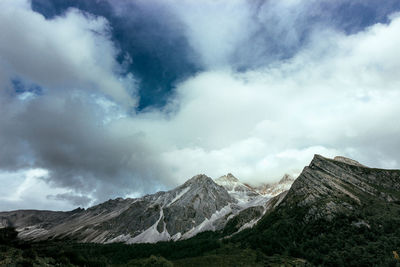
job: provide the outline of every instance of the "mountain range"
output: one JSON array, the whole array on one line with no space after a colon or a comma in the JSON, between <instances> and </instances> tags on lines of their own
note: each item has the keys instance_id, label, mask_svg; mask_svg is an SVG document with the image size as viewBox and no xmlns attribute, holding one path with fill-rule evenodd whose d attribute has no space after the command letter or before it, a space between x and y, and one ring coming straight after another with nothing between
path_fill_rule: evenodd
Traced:
<instances>
[{"instance_id":1,"label":"mountain range","mask_svg":"<svg viewBox=\"0 0 400 267\"><path fill-rule=\"evenodd\" d=\"M66 212L27 210L20 210L0 213L0 227L15 227L19 233L19 237L25 240L34 240L61 239L66 238L82 242L111 243L115 242L134 243L154 243L160 241L187 239L203 231L214 231L223 229L228 220L236 216L244 217L242 211L250 208L255 211L256 218L251 217L242 218L244 228L251 225L264 214L268 201L288 188L294 180L287 175L278 183L253 187L242 183L230 173L214 180L204 174L196 175L177 188L164 192L159 192L139 198L131 199L116 198L86 209L80 208ZM270 191L264 191L266 187Z\"/></svg>"},{"instance_id":2,"label":"mountain range","mask_svg":"<svg viewBox=\"0 0 400 267\"><path fill-rule=\"evenodd\" d=\"M223 265L254 266L311 266L315 265L342 266L400 266L400 170L377 169L365 166L354 160L343 157L327 158L316 154L309 165L305 167L297 178L286 175L277 183L252 186L241 182L230 173L214 180L203 174L195 176L174 189L134 199L117 198L87 209L78 209L66 212L23 210L0 213L0 226L16 228L20 240L55 242L59 240L76 241L80 244L90 243L93 245L68 245L72 252L88 259L73 262L79 266L101 255L108 255L107 265L134 258L135 267L153 258L147 258L155 254L178 266L219 266ZM131 247L104 247L100 244L95 247L92 243L135 244ZM38 251L47 257L56 252L49 252L39 245ZM70 256L64 252L60 252L60 259ZM127 251L122 258L121 251ZM115 253L121 256L113 259Z\"/></svg>"}]
</instances>

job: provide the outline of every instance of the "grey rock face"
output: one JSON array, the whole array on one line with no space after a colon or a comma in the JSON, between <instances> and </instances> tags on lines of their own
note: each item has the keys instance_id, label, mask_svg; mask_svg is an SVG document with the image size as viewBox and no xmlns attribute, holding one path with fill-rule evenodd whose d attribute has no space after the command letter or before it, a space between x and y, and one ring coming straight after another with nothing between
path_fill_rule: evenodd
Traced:
<instances>
[{"instance_id":1,"label":"grey rock face","mask_svg":"<svg viewBox=\"0 0 400 267\"><path fill-rule=\"evenodd\" d=\"M365 205L369 197L378 198L384 201L399 201L400 197L400 171L369 168L351 161L341 158L331 159L325 158L319 155L315 155L309 166L305 167L300 175L295 181L280 206L293 208L300 207L304 207L308 210L305 220L313 220L321 218L333 219L339 213L346 214L350 213L356 209L361 205Z\"/></svg>"},{"instance_id":2,"label":"grey rock face","mask_svg":"<svg viewBox=\"0 0 400 267\"><path fill-rule=\"evenodd\" d=\"M184 233L188 231L203 222L206 218L208 219L215 213L231 203L236 203L237 201L231 197L223 187L218 185L210 178L204 175L199 175L194 177L181 186L176 189L178 195L183 189L188 191L178 199L169 203L164 210L165 221L168 231L171 235L175 235L177 233ZM180 217L180 221L176 219Z\"/></svg>"}]
</instances>

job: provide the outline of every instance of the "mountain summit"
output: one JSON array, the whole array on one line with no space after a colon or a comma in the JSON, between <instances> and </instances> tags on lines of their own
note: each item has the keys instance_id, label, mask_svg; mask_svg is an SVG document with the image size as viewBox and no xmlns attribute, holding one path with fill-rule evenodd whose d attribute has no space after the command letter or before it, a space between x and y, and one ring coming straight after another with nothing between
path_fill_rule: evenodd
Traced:
<instances>
[{"instance_id":1,"label":"mountain summit","mask_svg":"<svg viewBox=\"0 0 400 267\"><path fill-rule=\"evenodd\" d=\"M249 186L242 183L234 176L230 173L227 173L229 174L220 177L215 180L215 182L219 185L224 187L231 196L240 202L247 202L256 198L257 198L261 197L261 194Z\"/></svg>"},{"instance_id":2,"label":"mountain summit","mask_svg":"<svg viewBox=\"0 0 400 267\"><path fill-rule=\"evenodd\" d=\"M305 220L323 218L334 218L336 214L348 214L359 208L360 206L365 205L372 199L392 202L400 200L400 171L369 168L353 160L342 157L336 157L333 159L326 158L320 155L315 155L309 166L305 167L290 189L283 205L296 205L300 207L309 207Z\"/></svg>"}]
</instances>

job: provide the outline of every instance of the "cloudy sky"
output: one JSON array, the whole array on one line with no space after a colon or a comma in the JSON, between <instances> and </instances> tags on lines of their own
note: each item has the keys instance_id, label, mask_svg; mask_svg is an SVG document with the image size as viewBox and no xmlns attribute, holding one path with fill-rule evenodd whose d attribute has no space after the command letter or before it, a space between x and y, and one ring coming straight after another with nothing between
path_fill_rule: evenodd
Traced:
<instances>
[{"instance_id":1,"label":"cloudy sky","mask_svg":"<svg viewBox=\"0 0 400 267\"><path fill-rule=\"evenodd\" d=\"M396 0L204 0L200 1L182 0L0 0L0 210L25 209L29 208L63 210L89 206L115 197L135 197L173 188L199 172L215 178L231 172L242 180L253 184L276 181L285 173L297 175L316 153L329 157L345 155L373 167L400 168L400 2Z\"/></svg>"}]
</instances>

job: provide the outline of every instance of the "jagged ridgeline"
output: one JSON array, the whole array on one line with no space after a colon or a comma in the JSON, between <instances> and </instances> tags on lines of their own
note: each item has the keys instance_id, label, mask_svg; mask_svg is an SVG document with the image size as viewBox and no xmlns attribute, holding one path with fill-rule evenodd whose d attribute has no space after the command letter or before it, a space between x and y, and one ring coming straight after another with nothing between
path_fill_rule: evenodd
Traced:
<instances>
[{"instance_id":1,"label":"jagged ridgeline","mask_svg":"<svg viewBox=\"0 0 400 267\"><path fill-rule=\"evenodd\" d=\"M133 266L172 266L280 266L326 265L335 266L398 266L400 249L400 171L369 168L353 160L342 157L331 159L316 155L309 166L305 167L297 179L285 175L280 182L268 185L252 186L242 183L230 173L215 180L203 175L195 176L184 184L170 191L160 192L137 199L119 199L111 200L86 210L80 209L68 212L30 211L0 212L0 222L3 227L17 228L19 240L12 228L4 228L0 240L3 248L0 264L13 257L25 260L20 242L32 252L28 255L32 261L92 266L125 266L128 262Z\"/></svg>"},{"instance_id":2,"label":"jagged ridgeline","mask_svg":"<svg viewBox=\"0 0 400 267\"><path fill-rule=\"evenodd\" d=\"M182 185L170 191L157 193L134 199L125 199L119 198L111 200L87 209L78 209L68 212L61 212L24 210L0 213L0 224L4 227L15 227L19 233L19 237L24 240L37 241L53 239L67 239L82 242L107 243L123 242L128 244L137 243L153 243L161 241L180 240L192 237L201 232L222 230L230 219L238 216L237 231L250 227L259 220L269 206L268 202L271 198L289 188L294 179L285 180L269 186L274 194L264 194L249 186L242 183L231 174L219 178L215 181L205 175L197 175L190 179ZM244 211L251 208L254 212Z\"/></svg>"}]
</instances>

